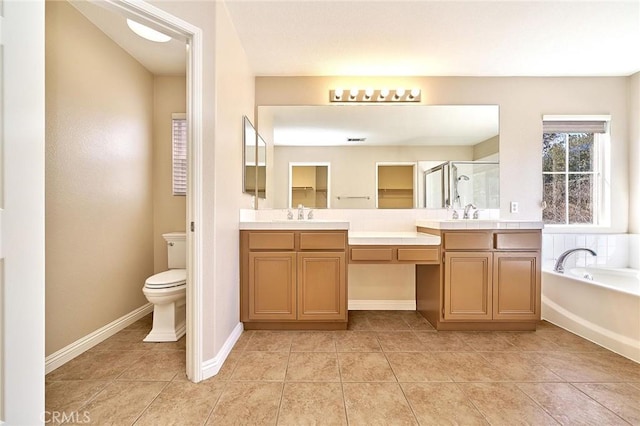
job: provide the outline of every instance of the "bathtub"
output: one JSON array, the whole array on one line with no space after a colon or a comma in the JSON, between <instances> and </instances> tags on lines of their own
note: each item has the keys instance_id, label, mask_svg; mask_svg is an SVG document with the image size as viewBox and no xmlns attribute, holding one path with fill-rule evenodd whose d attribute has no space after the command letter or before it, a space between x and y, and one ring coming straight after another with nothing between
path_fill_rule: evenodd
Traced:
<instances>
[{"instance_id":1,"label":"bathtub","mask_svg":"<svg viewBox=\"0 0 640 426\"><path fill-rule=\"evenodd\" d=\"M569 269L562 274L543 269L542 278L542 318L589 340L635 361L640 363L640 271L626 268L608 268L585 267Z\"/></svg>"}]
</instances>

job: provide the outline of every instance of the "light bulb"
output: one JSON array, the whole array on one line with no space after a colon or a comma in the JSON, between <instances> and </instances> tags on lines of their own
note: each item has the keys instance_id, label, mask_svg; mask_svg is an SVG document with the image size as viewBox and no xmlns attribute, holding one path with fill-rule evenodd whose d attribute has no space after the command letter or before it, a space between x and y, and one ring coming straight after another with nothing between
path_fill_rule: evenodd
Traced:
<instances>
[{"instance_id":1,"label":"light bulb","mask_svg":"<svg viewBox=\"0 0 640 426\"><path fill-rule=\"evenodd\" d=\"M343 95L343 90L342 88L338 88L334 90L334 100L341 100Z\"/></svg>"},{"instance_id":2,"label":"light bulb","mask_svg":"<svg viewBox=\"0 0 640 426\"><path fill-rule=\"evenodd\" d=\"M380 90L379 100L384 100L389 94L389 90L385 88L384 88Z\"/></svg>"},{"instance_id":3,"label":"light bulb","mask_svg":"<svg viewBox=\"0 0 640 426\"><path fill-rule=\"evenodd\" d=\"M395 100L399 100L400 99L404 96L405 92L405 89L403 88L398 88L394 97Z\"/></svg>"},{"instance_id":4,"label":"light bulb","mask_svg":"<svg viewBox=\"0 0 640 426\"><path fill-rule=\"evenodd\" d=\"M350 91L350 100L355 100L357 97L359 93L359 90L356 88L352 88Z\"/></svg>"},{"instance_id":5,"label":"light bulb","mask_svg":"<svg viewBox=\"0 0 640 426\"><path fill-rule=\"evenodd\" d=\"M420 95L420 89L416 88L413 88L410 93L410 95L413 99L414 98Z\"/></svg>"},{"instance_id":6,"label":"light bulb","mask_svg":"<svg viewBox=\"0 0 640 426\"><path fill-rule=\"evenodd\" d=\"M371 88L367 88L365 91L365 99L367 100L371 99L372 96L374 92L375 91Z\"/></svg>"}]
</instances>

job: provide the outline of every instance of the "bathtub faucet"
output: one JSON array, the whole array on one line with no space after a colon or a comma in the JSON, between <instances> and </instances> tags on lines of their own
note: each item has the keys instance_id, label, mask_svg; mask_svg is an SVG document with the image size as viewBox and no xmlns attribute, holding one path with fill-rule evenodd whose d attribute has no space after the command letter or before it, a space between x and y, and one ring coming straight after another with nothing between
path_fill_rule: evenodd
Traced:
<instances>
[{"instance_id":1,"label":"bathtub faucet","mask_svg":"<svg viewBox=\"0 0 640 426\"><path fill-rule=\"evenodd\" d=\"M580 251L584 251L588 252L594 256L598 256L596 252L590 249L586 248L575 248L566 251L560 255L554 267L554 271L560 273L564 273L564 263L567 257L572 253Z\"/></svg>"}]
</instances>

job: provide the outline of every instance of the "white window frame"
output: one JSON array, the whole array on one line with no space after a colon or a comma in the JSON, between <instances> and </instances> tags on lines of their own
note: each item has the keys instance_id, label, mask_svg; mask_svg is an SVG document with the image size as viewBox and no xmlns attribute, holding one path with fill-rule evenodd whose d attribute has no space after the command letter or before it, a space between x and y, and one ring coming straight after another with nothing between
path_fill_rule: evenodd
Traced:
<instances>
[{"instance_id":1,"label":"white window frame","mask_svg":"<svg viewBox=\"0 0 640 426\"><path fill-rule=\"evenodd\" d=\"M172 120L171 124L172 134L172 194L175 196L186 196L187 190L187 180L188 176L187 165L187 154L188 134L184 134L184 139L176 140L175 124L180 121L187 131L186 114L184 113L172 113ZM180 146L175 145L180 144Z\"/></svg>"},{"instance_id":2,"label":"white window frame","mask_svg":"<svg viewBox=\"0 0 640 426\"><path fill-rule=\"evenodd\" d=\"M590 174L594 175L593 194L593 223L588 224L582 223L568 223L569 196L568 185L565 194L565 223L559 224L544 224L545 228L553 229L557 231L564 230L576 230L582 228L588 229L610 227L610 123L611 117L607 115L544 115L542 121L607 121L607 133L594 133L594 170L590 172L570 172L566 170L561 172L548 172L542 171L542 176L549 175L566 175L567 186L570 174ZM568 140L566 146L566 160L568 165Z\"/></svg>"}]
</instances>

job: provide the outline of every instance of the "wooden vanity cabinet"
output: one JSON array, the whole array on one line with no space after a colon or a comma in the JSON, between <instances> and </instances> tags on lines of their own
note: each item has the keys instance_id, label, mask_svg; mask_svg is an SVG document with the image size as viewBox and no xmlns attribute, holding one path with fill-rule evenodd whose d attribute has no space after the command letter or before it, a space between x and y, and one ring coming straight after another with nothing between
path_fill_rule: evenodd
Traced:
<instances>
[{"instance_id":1,"label":"wooden vanity cabinet","mask_svg":"<svg viewBox=\"0 0 640 426\"><path fill-rule=\"evenodd\" d=\"M474 231L442 231L442 265L437 267L421 266L417 269L417 285L416 290L418 310L438 329L465 329L470 330L511 329L518 330L535 329L536 321L540 320L541 276L540 254L541 242L541 231L478 230Z\"/></svg>"},{"instance_id":2,"label":"wooden vanity cabinet","mask_svg":"<svg viewBox=\"0 0 640 426\"><path fill-rule=\"evenodd\" d=\"M346 257L347 231L244 231L240 231L241 260L241 317L246 329L335 329L346 328L347 314L347 290Z\"/></svg>"}]
</instances>

